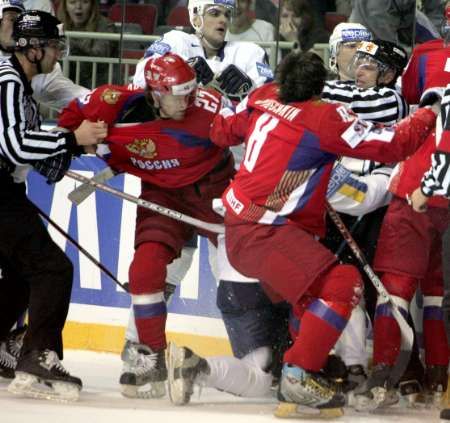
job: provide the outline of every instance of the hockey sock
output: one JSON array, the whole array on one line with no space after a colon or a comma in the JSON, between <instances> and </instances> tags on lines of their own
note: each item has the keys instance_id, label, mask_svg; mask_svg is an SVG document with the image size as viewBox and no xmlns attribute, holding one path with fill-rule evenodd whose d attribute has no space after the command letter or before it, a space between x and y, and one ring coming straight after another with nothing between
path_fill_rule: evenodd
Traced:
<instances>
[{"instance_id":1,"label":"hockey sock","mask_svg":"<svg viewBox=\"0 0 450 423\"><path fill-rule=\"evenodd\" d=\"M375 364L379 364L394 365L398 354L400 350L401 339L400 330L397 322L392 313L391 307L389 303L385 302L379 297L377 303L374 322L374 351L373 358ZM389 273L384 273L381 279L386 289L391 295L394 302L398 307L403 316L407 319L410 302L417 288L418 282L415 278Z\"/></svg>"},{"instance_id":2,"label":"hockey sock","mask_svg":"<svg viewBox=\"0 0 450 423\"><path fill-rule=\"evenodd\" d=\"M134 258L129 270L130 291L132 295L132 301L134 314L140 342L149 346L152 350L157 351L166 348L165 325L167 314L166 306L164 298L164 288L166 276L166 266L172 260L174 253L163 244L159 243L150 242L139 245L135 252Z\"/></svg>"},{"instance_id":3,"label":"hockey sock","mask_svg":"<svg viewBox=\"0 0 450 423\"><path fill-rule=\"evenodd\" d=\"M331 349L335 344L346 324L353 308L359 302L362 291L362 284L360 274L354 266L346 265L338 265L332 269L310 289L311 296L301 319L301 328L297 338L293 345L284 355L284 361L311 371L318 371L324 367ZM300 303L296 306L302 308Z\"/></svg>"},{"instance_id":4,"label":"hockey sock","mask_svg":"<svg viewBox=\"0 0 450 423\"><path fill-rule=\"evenodd\" d=\"M439 365L447 366L449 362L448 346L444 324L442 308L442 296L424 296L423 319L423 329L425 356L426 366Z\"/></svg>"}]
</instances>

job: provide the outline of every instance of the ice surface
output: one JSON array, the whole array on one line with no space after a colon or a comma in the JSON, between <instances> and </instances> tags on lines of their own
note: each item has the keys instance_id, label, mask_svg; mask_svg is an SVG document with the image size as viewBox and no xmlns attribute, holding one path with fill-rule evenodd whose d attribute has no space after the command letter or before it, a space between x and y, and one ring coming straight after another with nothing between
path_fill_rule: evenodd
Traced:
<instances>
[{"instance_id":1,"label":"ice surface","mask_svg":"<svg viewBox=\"0 0 450 423\"><path fill-rule=\"evenodd\" d=\"M0 383L0 423L167 423L251 423L278 422L283 421L272 416L276 404L275 399L245 399L236 397L210 389L202 389L200 397L196 391L190 404L183 407L174 407L168 399L152 400L132 400L122 397L118 389L118 382L121 366L119 355L111 354L68 350L65 354L64 366L73 374L82 378L84 386L79 402L71 404L62 404L40 400L25 399L14 397L6 391L7 383ZM345 410L346 416L335 420L336 422L363 423L387 423L391 422L410 423L428 423L439 420L438 410L410 409L398 406L375 414L356 413L352 410ZM303 422L318 420L297 420Z\"/></svg>"}]
</instances>

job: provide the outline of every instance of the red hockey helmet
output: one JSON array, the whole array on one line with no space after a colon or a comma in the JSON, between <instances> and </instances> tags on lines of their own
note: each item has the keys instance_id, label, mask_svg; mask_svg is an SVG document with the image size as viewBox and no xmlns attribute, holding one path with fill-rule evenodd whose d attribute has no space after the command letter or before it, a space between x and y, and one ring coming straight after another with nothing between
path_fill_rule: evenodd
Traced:
<instances>
[{"instance_id":1,"label":"red hockey helmet","mask_svg":"<svg viewBox=\"0 0 450 423\"><path fill-rule=\"evenodd\" d=\"M193 92L197 87L196 75L194 70L179 56L173 53L166 53L165 55L149 59L145 66L145 79L147 84L152 90L161 94L183 95L187 95Z\"/></svg>"}]
</instances>

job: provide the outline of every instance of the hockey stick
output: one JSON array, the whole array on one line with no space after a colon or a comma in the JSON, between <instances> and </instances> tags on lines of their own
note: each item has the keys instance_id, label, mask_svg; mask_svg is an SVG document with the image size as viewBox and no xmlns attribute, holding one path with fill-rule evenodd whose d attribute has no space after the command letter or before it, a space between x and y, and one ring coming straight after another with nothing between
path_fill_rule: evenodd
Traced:
<instances>
[{"instance_id":1,"label":"hockey stick","mask_svg":"<svg viewBox=\"0 0 450 423\"><path fill-rule=\"evenodd\" d=\"M96 188L133 203L139 206L153 211L171 218L207 231L215 233L224 233L224 226L220 224L208 223L168 208L164 207L152 202L144 200L121 191L102 183L97 182L84 176L70 170L69 170L64 174L67 176L82 183L86 183Z\"/></svg>"},{"instance_id":2,"label":"hockey stick","mask_svg":"<svg viewBox=\"0 0 450 423\"><path fill-rule=\"evenodd\" d=\"M388 381L392 387L397 383L403 374L407 367L412 350L414 337L412 329L409 325L390 295L379 278L374 272L363 253L338 214L328 202L326 204L328 214L340 232L355 256L362 266L366 274L382 299L390 305L393 315L399 326L401 337L401 342L400 351L397 357L396 363L393 367Z\"/></svg>"},{"instance_id":3,"label":"hockey stick","mask_svg":"<svg viewBox=\"0 0 450 423\"><path fill-rule=\"evenodd\" d=\"M55 222L35 204L33 204L36 210L42 218L46 221L59 233L63 236L74 246L88 259L109 277L119 286L126 292L128 292L128 288L117 279L104 265L97 260L85 249L74 239Z\"/></svg>"},{"instance_id":4,"label":"hockey stick","mask_svg":"<svg viewBox=\"0 0 450 423\"><path fill-rule=\"evenodd\" d=\"M82 202L94 192L96 188L92 185L88 183L83 183L68 194L68 197L71 202L77 205L81 204ZM115 176L114 171L108 166L94 175L91 179L95 182L104 183L110 179Z\"/></svg>"}]
</instances>

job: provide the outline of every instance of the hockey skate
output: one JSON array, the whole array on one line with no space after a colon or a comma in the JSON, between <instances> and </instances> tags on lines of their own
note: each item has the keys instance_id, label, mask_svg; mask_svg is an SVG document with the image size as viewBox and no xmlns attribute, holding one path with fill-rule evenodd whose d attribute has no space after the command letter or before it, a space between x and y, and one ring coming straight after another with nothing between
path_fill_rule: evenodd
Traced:
<instances>
[{"instance_id":1,"label":"hockey skate","mask_svg":"<svg viewBox=\"0 0 450 423\"><path fill-rule=\"evenodd\" d=\"M448 379L447 370L448 366L437 365L433 366L427 366L425 370L425 378L424 387L423 398L425 405L431 407L440 408L442 403L444 400L445 394L447 391Z\"/></svg>"},{"instance_id":2,"label":"hockey skate","mask_svg":"<svg viewBox=\"0 0 450 423\"><path fill-rule=\"evenodd\" d=\"M285 364L283 368L278 395L280 402L275 412L275 416L281 418L319 418L323 419L340 417L344 414L342 408L345 404L345 396L336 391L336 386L321 374L310 372L296 366Z\"/></svg>"},{"instance_id":3,"label":"hockey skate","mask_svg":"<svg viewBox=\"0 0 450 423\"><path fill-rule=\"evenodd\" d=\"M131 398L140 398L144 399L155 398L162 398L165 394L165 382L167 379L167 370L165 360L165 351L163 350L154 353L148 346L132 342L127 340L121 355L123 363L122 372L120 378L121 392L123 396Z\"/></svg>"},{"instance_id":4,"label":"hockey skate","mask_svg":"<svg viewBox=\"0 0 450 423\"><path fill-rule=\"evenodd\" d=\"M0 343L0 378L11 379L15 378L15 369L17 365L17 361L19 357L21 348L23 343L23 338L26 332L27 326L26 325L10 332L3 342Z\"/></svg>"},{"instance_id":5,"label":"hockey skate","mask_svg":"<svg viewBox=\"0 0 450 423\"><path fill-rule=\"evenodd\" d=\"M173 404L178 405L184 405L188 403L193 393L194 384L197 377L202 374L209 374L209 367L207 361L197 355L187 347L177 347L174 343L170 343L168 347L167 362L168 360L168 378L169 396Z\"/></svg>"},{"instance_id":6,"label":"hockey skate","mask_svg":"<svg viewBox=\"0 0 450 423\"><path fill-rule=\"evenodd\" d=\"M82 383L80 379L69 374L62 365L55 351L48 350L40 351L34 350L19 359L16 369L15 377L8 387L8 391L14 394L33 398L53 400L64 402L74 401L78 400L80 391L82 387Z\"/></svg>"},{"instance_id":7,"label":"hockey skate","mask_svg":"<svg viewBox=\"0 0 450 423\"><path fill-rule=\"evenodd\" d=\"M378 364L372 369L372 373L363 385L354 391L354 408L358 411L372 411L376 409L393 405L399 402L399 398L394 388L390 386L388 381L391 373L392 367L384 364Z\"/></svg>"}]
</instances>

